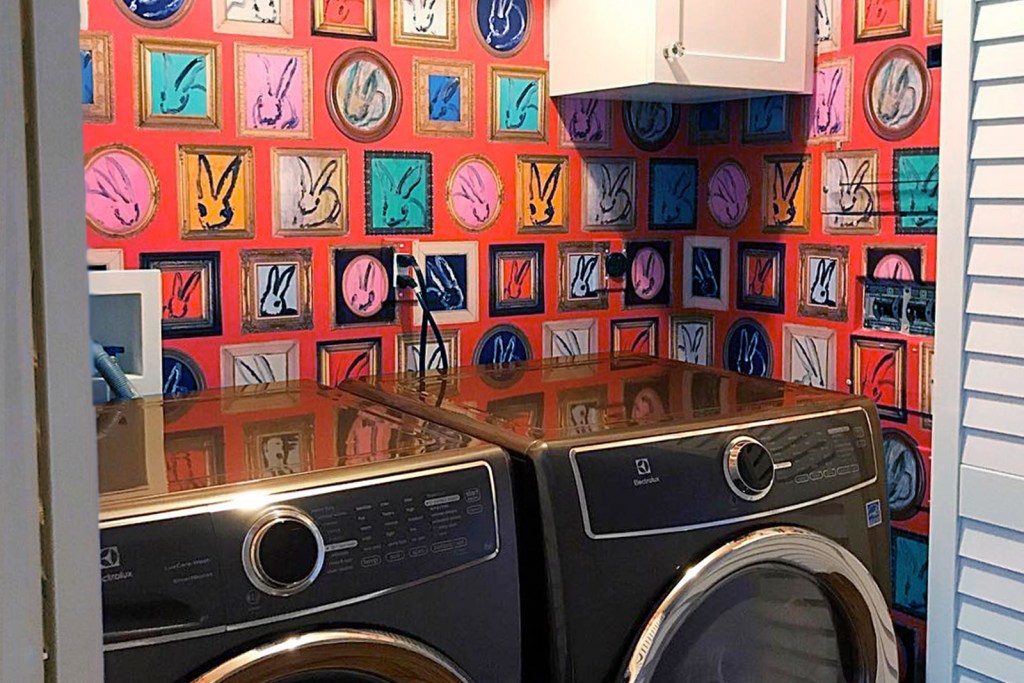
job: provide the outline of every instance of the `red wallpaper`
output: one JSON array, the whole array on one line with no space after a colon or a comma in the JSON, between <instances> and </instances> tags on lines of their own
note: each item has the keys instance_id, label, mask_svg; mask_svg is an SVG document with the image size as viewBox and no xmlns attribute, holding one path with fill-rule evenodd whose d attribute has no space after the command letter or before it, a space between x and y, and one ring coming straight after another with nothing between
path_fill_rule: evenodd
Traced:
<instances>
[{"instance_id":1,"label":"red wallpaper","mask_svg":"<svg viewBox=\"0 0 1024 683\"><path fill-rule=\"evenodd\" d=\"M718 112L581 102L573 124L582 135L611 134L608 147L582 150L561 142L559 109L546 97L542 0L515 0L515 13L490 19L500 32L489 50L476 20L478 4L487 19L490 0L458 0L454 33L427 40L394 35L389 1L285 0L252 11L269 25L236 20L249 2L154 0L155 21L133 21L122 0L91 3L83 45L85 141L89 153L114 143L130 147L87 162L91 248L121 250L125 268L161 266L165 273L165 371L169 392L270 378L325 377L404 368L395 340L419 329L411 303L398 302L395 313L365 295L373 272L360 270L359 254L332 250L389 247L410 254L417 239L434 255L430 299L460 363L503 357L540 356L628 347L876 395L887 415L891 499L902 505L893 538L898 615L909 680L921 680L930 441L925 353L930 339L919 324L889 332L865 328L863 275L881 277L871 318L892 325L893 291L904 297L897 280L932 282L936 277L931 157L917 153L897 162L895 152L938 147L939 70L914 71L905 54L873 71L875 59L894 46L909 46L923 57L940 39L931 0L818 0L822 46L818 95L788 100L788 142L768 141L778 120L769 103L745 124L743 102L723 105L728 125L715 131ZM276 156L298 148L322 166L347 153L327 183L341 208L334 230L290 229L275 218L274 193L310 191L298 178L275 171ZM460 228L447 206L448 174L466 155L480 155L495 168L505 191L500 208L488 206L484 230ZM725 160L737 161L750 179L749 210L734 228L721 228L710 208L735 209L736 191L708 183ZM362 72L346 82L344 53L375 49L392 65L396 84L370 83ZM343 134L327 85L340 71L350 111L373 119L365 129ZM877 164L855 155L833 180L832 210L822 201L827 153L877 152ZM578 254L626 251L631 260L626 280L603 280L604 258L594 265ZM334 21L354 22L375 8L375 39L326 33ZM598 221L586 211L584 158L609 157L594 172L590 200L605 211ZM189 146L245 147L249 150L207 150L211 182L203 186L203 162ZM667 145L630 141L643 127L671 138ZM482 181L463 190L472 208L492 187ZM404 219L373 192L406 198ZM317 346L353 340L360 343L321 357ZM401 90L400 108L389 116L380 99ZM253 91L240 113L235 100L246 79ZM366 151L408 154L374 157L378 174L367 169ZM853 227L825 231L832 213ZM251 53L255 60L237 74L236 56ZM417 101L442 108L416 118ZM245 131L262 115L268 123L254 136ZM492 103L491 68L503 80ZM406 234L384 235L393 217ZM477 347L496 327L500 343ZM320 186L309 200L334 201ZM879 86L864 101L871 70ZM217 60L189 65L203 50ZM147 162L158 186L147 192ZM451 98L451 79L459 79L459 101ZM418 67L413 59L453 62ZM729 329L747 317L758 326ZM696 161L700 182L687 185ZM800 276L804 256L812 277ZM411 26L429 20L409 14ZM533 158L564 154L565 161Z\"/></svg>"}]
</instances>

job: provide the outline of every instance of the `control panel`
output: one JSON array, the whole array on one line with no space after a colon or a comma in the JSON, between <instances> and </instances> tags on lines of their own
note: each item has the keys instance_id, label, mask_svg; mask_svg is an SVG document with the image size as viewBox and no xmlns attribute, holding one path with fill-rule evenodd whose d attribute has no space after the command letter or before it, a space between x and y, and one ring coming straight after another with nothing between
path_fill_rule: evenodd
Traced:
<instances>
[{"instance_id":1,"label":"control panel","mask_svg":"<svg viewBox=\"0 0 1024 683\"><path fill-rule=\"evenodd\" d=\"M802 505L845 492L877 478L876 435L872 434L867 414L858 408L824 416L709 430L689 434L655 438L605 446L573 449L571 455L590 535L598 537L656 532L727 523L731 520Z\"/></svg>"},{"instance_id":2,"label":"control panel","mask_svg":"<svg viewBox=\"0 0 1024 683\"><path fill-rule=\"evenodd\" d=\"M258 510L226 510L102 530L104 605L106 642L139 640L220 626L239 625L343 604L432 578L494 556L499 546L492 473L487 464L477 463L376 482L360 482L321 489L314 495L281 496Z\"/></svg>"}]
</instances>

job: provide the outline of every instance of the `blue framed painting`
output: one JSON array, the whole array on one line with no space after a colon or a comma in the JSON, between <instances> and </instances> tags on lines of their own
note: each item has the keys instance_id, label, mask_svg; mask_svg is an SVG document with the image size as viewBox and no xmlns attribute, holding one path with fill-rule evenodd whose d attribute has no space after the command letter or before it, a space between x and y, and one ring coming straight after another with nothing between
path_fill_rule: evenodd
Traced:
<instances>
[{"instance_id":1,"label":"blue framed painting","mask_svg":"<svg viewBox=\"0 0 1024 683\"><path fill-rule=\"evenodd\" d=\"M654 230L691 230L697 228L697 217L699 174L699 165L696 159L674 158L676 159L651 159L649 174L649 214L650 228Z\"/></svg>"},{"instance_id":2,"label":"blue framed painting","mask_svg":"<svg viewBox=\"0 0 1024 683\"><path fill-rule=\"evenodd\" d=\"M657 240L631 240L626 242L626 254L629 264L628 276L626 280L625 304L626 308L661 306L667 306L671 304L672 276L672 242Z\"/></svg>"},{"instance_id":3,"label":"blue framed painting","mask_svg":"<svg viewBox=\"0 0 1024 683\"><path fill-rule=\"evenodd\" d=\"M743 114L742 141L749 144L785 142L792 142L792 118L789 95L772 95L749 99L744 102Z\"/></svg>"},{"instance_id":4,"label":"blue framed painting","mask_svg":"<svg viewBox=\"0 0 1024 683\"><path fill-rule=\"evenodd\" d=\"M431 154L426 153L366 151L364 156L366 184L365 190L366 234L373 235L431 234L433 230L433 164Z\"/></svg>"},{"instance_id":5,"label":"blue framed painting","mask_svg":"<svg viewBox=\"0 0 1024 683\"><path fill-rule=\"evenodd\" d=\"M720 237L684 236L683 266L684 280L683 305L687 308L699 308L717 310L725 310L729 309L730 271L730 246L728 238Z\"/></svg>"},{"instance_id":6,"label":"blue framed painting","mask_svg":"<svg viewBox=\"0 0 1024 683\"><path fill-rule=\"evenodd\" d=\"M414 58L414 131L417 135L440 137L472 137L474 133L474 71L472 62L463 62Z\"/></svg>"},{"instance_id":7,"label":"blue framed painting","mask_svg":"<svg viewBox=\"0 0 1024 683\"><path fill-rule=\"evenodd\" d=\"M123 14L136 24L149 28L165 28L173 25L182 20L192 8L193 0L114 0L114 3Z\"/></svg>"},{"instance_id":8,"label":"blue framed painting","mask_svg":"<svg viewBox=\"0 0 1024 683\"><path fill-rule=\"evenodd\" d=\"M689 141L691 145L706 145L727 144L730 140L730 133L731 123L729 114L728 103L718 102L693 105L690 110L689 131Z\"/></svg>"},{"instance_id":9,"label":"blue framed painting","mask_svg":"<svg viewBox=\"0 0 1024 683\"><path fill-rule=\"evenodd\" d=\"M490 136L491 141L522 141L547 142L547 116L549 105L546 70L526 67L504 67L492 65L489 70L490 78L490 104L489 108Z\"/></svg>"},{"instance_id":10,"label":"blue framed painting","mask_svg":"<svg viewBox=\"0 0 1024 683\"><path fill-rule=\"evenodd\" d=\"M751 318L745 318L736 322L729 331L725 343L725 363L728 370L755 377L768 378L772 376L774 364L774 352L772 343L767 331L762 324Z\"/></svg>"},{"instance_id":11,"label":"blue framed painting","mask_svg":"<svg viewBox=\"0 0 1024 683\"><path fill-rule=\"evenodd\" d=\"M896 212L896 234L936 234L938 225L939 153L938 148L922 148L920 149L898 149L894 151L894 200Z\"/></svg>"},{"instance_id":12,"label":"blue framed painting","mask_svg":"<svg viewBox=\"0 0 1024 683\"><path fill-rule=\"evenodd\" d=\"M437 322L441 324L475 323L479 318L480 280L478 251L480 246L475 240L445 242L421 241L414 244L413 253L423 272L426 286L423 295L426 305ZM413 319L418 325L421 320L421 311L417 308Z\"/></svg>"},{"instance_id":13,"label":"blue framed painting","mask_svg":"<svg viewBox=\"0 0 1024 683\"><path fill-rule=\"evenodd\" d=\"M927 619L928 548L928 541L926 537L899 529L894 527L891 531L891 557L893 588L893 603L895 608L907 614L922 619Z\"/></svg>"},{"instance_id":14,"label":"blue framed painting","mask_svg":"<svg viewBox=\"0 0 1024 683\"><path fill-rule=\"evenodd\" d=\"M483 47L491 54L500 58L507 58L518 54L525 46L530 36L533 18L532 4L530 0L475 0L475 9L473 13L473 28Z\"/></svg>"},{"instance_id":15,"label":"blue framed painting","mask_svg":"<svg viewBox=\"0 0 1024 683\"><path fill-rule=\"evenodd\" d=\"M183 352L174 349L167 348L163 350L162 362L163 394L166 398L177 398L204 390L207 386L206 380L198 364L189 356Z\"/></svg>"},{"instance_id":16,"label":"blue framed painting","mask_svg":"<svg viewBox=\"0 0 1024 683\"><path fill-rule=\"evenodd\" d=\"M111 75L112 38L110 33L90 32L81 32L80 37L80 57L82 77L82 99L83 119L88 122L97 123L110 123L113 119L113 81Z\"/></svg>"},{"instance_id":17,"label":"blue framed painting","mask_svg":"<svg viewBox=\"0 0 1024 683\"><path fill-rule=\"evenodd\" d=\"M522 330L512 325L499 325L487 331L481 339L476 348L474 355L474 365L503 365L524 362L530 360L533 356L532 348L528 339Z\"/></svg>"}]
</instances>

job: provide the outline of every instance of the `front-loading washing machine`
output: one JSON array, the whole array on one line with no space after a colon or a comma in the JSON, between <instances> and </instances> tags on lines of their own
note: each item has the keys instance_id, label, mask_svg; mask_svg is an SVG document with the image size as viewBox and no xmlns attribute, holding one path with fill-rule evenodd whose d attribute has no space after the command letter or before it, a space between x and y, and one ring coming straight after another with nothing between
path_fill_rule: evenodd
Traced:
<instances>
[{"instance_id":1,"label":"front-loading washing machine","mask_svg":"<svg viewBox=\"0 0 1024 683\"><path fill-rule=\"evenodd\" d=\"M171 401L145 399L101 407L98 412L101 494L100 532L106 682L116 683L522 683L516 546L508 457L505 451L456 431L337 391L302 382L209 392Z\"/></svg>"},{"instance_id":2,"label":"front-loading washing machine","mask_svg":"<svg viewBox=\"0 0 1024 683\"><path fill-rule=\"evenodd\" d=\"M869 400L653 358L629 356L592 356L569 361L549 360L502 366L460 368L424 379L394 376L348 383L344 389L500 445L513 454L524 595L542 592L547 599L527 604L524 635L544 632L546 637L523 640L529 664L526 680L583 683L889 683L898 679L896 640L889 612L890 582L888 522L879 420Z\"/></svg>"}]
</instances>

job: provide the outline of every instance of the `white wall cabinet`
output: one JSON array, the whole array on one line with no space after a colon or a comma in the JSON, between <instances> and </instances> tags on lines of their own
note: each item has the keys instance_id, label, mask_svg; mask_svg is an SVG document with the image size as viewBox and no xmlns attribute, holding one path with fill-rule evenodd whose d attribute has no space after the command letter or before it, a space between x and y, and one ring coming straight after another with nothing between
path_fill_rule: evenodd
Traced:
<instances>
[{"instance_id":1,"label":"white wall cabinet","mask_svg":"<svg viewBox=\"0 0 1024 683\"><path fill-rule=\"evenodd\" d=\"M552 96L587 95L616 99L699 102L742 98L773 93L811 93L813 75L815 17L813 0L549 0L550 42L550 87Z\"/></svg>"}]
</instances>

